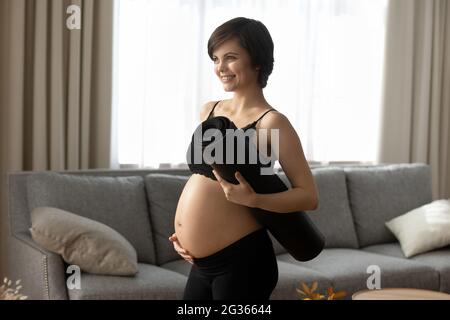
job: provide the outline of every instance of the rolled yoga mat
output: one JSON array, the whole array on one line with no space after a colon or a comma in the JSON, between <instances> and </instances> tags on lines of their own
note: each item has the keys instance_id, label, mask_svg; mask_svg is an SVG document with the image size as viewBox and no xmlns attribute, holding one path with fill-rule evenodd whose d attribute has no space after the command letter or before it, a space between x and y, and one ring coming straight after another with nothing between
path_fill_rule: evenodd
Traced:
<instances>
[{"instance_id":1,"label":"rolled yoga mat","mask_svg":"<svg viewBox=\"0 0 450 320\"><path fill-rule=\"evenodd\" d=\"M278 175L270 167L270 163L257 150L255 144L243 135L235 134L236 127L232 121L225 117L220 116L208 119L202 122L194 133L187 154L187 160L190 170L194 173L200 173L216 181L212 168L223 178L231 183L238 184L234 172L239 171L257 193L266 194L286 191L288 188ZM324 248L325 238L306 213L302 211L283 213L273 212L259 208L251 208L253 214L259 223L268 229L277 241L298 261L309 261L316 257ZM238 148L242 152L242 144L245 148L244 163L238 163ZM257 156L257 163L251 163L250 158L250 152L255 152ZM208 158L208 154L216 155L213 151L218 151L220 160ZM265 167L270 170L271 174L261 174L261 168ZM215 135L208 134L207 129L216 129ZM232 149L227 149L227 143L233 146Z\"/></svg>"}]
</instances>

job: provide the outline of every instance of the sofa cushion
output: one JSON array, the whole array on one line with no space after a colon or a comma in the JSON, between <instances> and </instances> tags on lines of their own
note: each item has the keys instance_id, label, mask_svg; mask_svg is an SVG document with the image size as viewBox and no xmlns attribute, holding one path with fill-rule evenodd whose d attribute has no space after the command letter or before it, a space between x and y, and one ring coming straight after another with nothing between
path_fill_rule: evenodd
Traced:
<instances>
[{"instance_id":1,"label":"sofa cushion","mask_svg":"<svg viewBox=\"0 0 450 320\"><path fill-rule=\"evenodd\" d=\"M313 222L323 234L325 238L325 248L358 248L358 243L348 199L346 187L345 174L342 168L332 167L327 168L318 168L312 170L318 191L319 197L319 205L317 209L313 211L306 211L309 215Z\"/></svg>"},{"instance_id":2,"label":"sofa cushion","mask_svg":"<svg viewBox=\"0 0 450 320\"><path fill-rule=\"evenodd\" d=\"M97 275L85 273L81 273L81 289L68 289L68 294L71 300L148 300L159 299L163 300L168 299L182 299L185 286L187 281L187 277L175 272L152 265L139 263L138 265L139 273L134 277L126 277Z\"/></svg>"},{"instance_id":3,"label":"sofa cushion","mask_svg":"<svg viewBox=\"0 0 450 320\"><path fill-rule=\"evenodd\" d=\"M450 293L450 246L436 250L431 251L414 256L408 259L421 264L431 267L439 272L440 276L440 285L439 290L443 292ZM395 243L382 244L369 246L362 249L368 252L371 252L399 258L406 258L403 252L399 243L395 241Z\"/></svg>"},{"instance_id":4,"label":"sofa cushion","mask_svg":"<svg viewBox=\"0 0 450 320\"><path fill-rule=\"evenodd\" d=\"M44 248L50 251L60 254L64 260L69 264L77 265L83 271L97 274L131 276L137 274L137 255L135 250L127 240L117 232L111 228L101 223L60 209L48 207L36 207L31 213L32 226L30 230L33 239Z\"/></svg>"},{"instance_id":5,"label":"sofa cushion","mask_svg":"<svg viewBox=\"0 0 450 320\"><path fill-rule=\"evenodd\" d=\"M296 290L297 289L301 289L301 283L304 283L310 287L314 281L318 281L318 289L314 292L325 293L327 289L332 286L332 282L326 276L315 270L310 269L278 260L278 267L279 275L277 284L271 295L270 299L275 300L298 300L302 298Z\"/></svg>"},{"instance_id":6,"label":"sofa cushion","mask_svg":"<svg viewBox=\"0 0 450 320\"><path fill-rule=\"evenodd\" d=\"M333 249L325 249L319 256L312 260L307 262L300 262L296 261L288 254L278 256L279 260L309 268L320 273L332 281L335 291L339 291L343 290L347 292L346 299L351 299L352 294L360 290L367 289L367 281L374 271L368 270L368 266L377 266L380 270L380 284L381 288L397 287L408 287L435 290L439 290L439 273L430 267L414 261L381 255L360 250L331 248Z\"/></svg>"},{"instance_id":7,"label":"sofa cushion","mask_svg":"<svg viewBox=\"0 0 450 320\"><path fill-rule=\"evenodd\" d=\"M394 242L396 239L386 226L385 222L432 201L430 167L424 164L397 164L377 167L360 168L356 167L345 168L350 205L352 212L360 247L377 244Z\"/></svg>"},{"instance_id":8,"label":"sofa cushion","mask_svg":"<svg viewBox=\"0 0 450 320\"><path fill-rule=\"evenodd\" d=\"M335 167L329 167L325 168L315 168L311 169L319 194L319 208L313 211L305 211L324 236L326 248L340 247L349 248L358 248L358 243L348 200L346 186L345 175L343 169ZM276 255L282 254L287 252L271 234L269 233L273 243ZM291 187L289 180L283 172L278 174L287 186Z\"/></svg>"},{"instance_id":9,"label":"sofa cushion","mask_svg":"<svg viewBox=\"0 0 450 320\"><path fill-rule=\"evenodd\" d=\"M80 176L69 174L62 174L50 172L29 175L27 183L29 210L39 207L53 207L68 211L104 224L112 228L126 238L136 250L139 261L151 263L155 263L155 255L143 179L137 176L117 177Z\"/></svg>"},{"instance_id":10,"label":"sofa cushion","mask_svg":"<svg viewBox=\"0 0 450 320\"><path fill-rule=\"evenodd\" d=\"M379 254L396 257L400 258L404 258L406 259L405 255L404 255L400 245L398 242L388 243L369 246L360 249L369 252L377 253ZM411 260L415 258L413 257L412 256Z\"/></svg>"},{"instance_id":11,"label":"sofa cushion","mask_svg":"<svg viewBox=\"0 0 450 320\"><path fill-rule=\"evenodd\" d=\"M191 270L192 264L183 259L179 259L177 260L173 260L169 262L162 264L160 267L179 273L187 277L188 277Z\"/></svg>"},{"instance_id":12,"label":"sofa cushion","mask_svg":"<svg viewBox=\"0 0 450 320\"><path fill-rule=\"evenodd\" d=\"M156 257L156 263L160 265L170 261L180 259L179 254L174 250L173 243L167 239L174 233L174 222L177 205L184 187L189 177L156 173L145 176L145 182L148 198L150 215L152 223L153 233L155 237Z\"/></svg>"},{"instance_id":13,"label":"sofa cushion","mask_svg":"<svg viewBox=\"0 0 450 320\"><path fill-rule=\"evenodd\" d=\"M394 234L399 241L402 249L406 257L410 257L424 252L450 245L450 200L440 199L442 200L436 200L430 203L414 209L407 213L397 217L387 222L386 225L390 231Z\"/></svg>"}]
</instances>

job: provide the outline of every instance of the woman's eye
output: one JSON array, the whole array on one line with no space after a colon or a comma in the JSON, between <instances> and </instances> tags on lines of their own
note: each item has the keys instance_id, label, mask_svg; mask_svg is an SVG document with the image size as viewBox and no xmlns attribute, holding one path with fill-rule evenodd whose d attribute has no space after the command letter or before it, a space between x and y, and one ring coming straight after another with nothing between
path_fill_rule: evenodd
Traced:
<instances>
[{"instance_id":1,"label":"woman's eye","mask_svg":"<svg viewBox=\"0 0 450 320\"><path fill-rule=\"evenodd\" d=\"M236 57L232 56L227 56L225 59L231 60L235 60ZM211 60L215 63L218 63L218 58L214 58Z\"/></svg>"}]
</instances>

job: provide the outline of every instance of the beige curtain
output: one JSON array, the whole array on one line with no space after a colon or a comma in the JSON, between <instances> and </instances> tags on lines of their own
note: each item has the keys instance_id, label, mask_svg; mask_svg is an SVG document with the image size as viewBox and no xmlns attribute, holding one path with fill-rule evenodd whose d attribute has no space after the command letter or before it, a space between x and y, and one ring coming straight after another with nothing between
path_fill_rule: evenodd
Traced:
<instances>
[{"instance_id":1,"label":"beige curtain","mask_svg":"<svg viewBox=\"0 0 450 320\"><path fill-rule=\"evenodd\" d=\"M2 208L0 218L3 244L6 236L5 197L5 173L9 171L36 170L55 170L97 168L108 168L110 163L112 60L113 0L0 0L0 99L1 143L0 148L1 192ZM74 15L73 11L67 13L67 8L71 5L77 5L81 10L81 29L71 29L67 28L66 21Z\"/></svg>"},{"instance_id":2,"label":"beige curtain","mask_svg":"<svg viewBox=\"0 0 450 320\"><path fill-rule=\"evenodd\" d=\"M7 78L5 75L5 71L7 67L6 54L7 25L7 21L3 19L7 8L7 2L0 0L0 172L1 176L0 193L0 261L0 278L3 278L4 262L5 253L3 248L4 246L4 228L5 230L3 216L5 200L4 195L4 179L3 168L5 167L4 162L6 155L3 150L6 141L5 136L6 131L5 126L6 122L3 114L6 107L7 82Z\"/></svg>"},{"instance_id":3,"label":"beige curtain","mask_svg":"<svg viewBox=\"0 0 450 320\"><path fill-rule=\"evenodd\" d=\"M387 19L385 79L384 84L384 103L380 141L379 162L405 163L410 162L421 162L431 165L433 188L433 199L450 198L450 0L390 0Z\"/></svg>"}]
</instances>

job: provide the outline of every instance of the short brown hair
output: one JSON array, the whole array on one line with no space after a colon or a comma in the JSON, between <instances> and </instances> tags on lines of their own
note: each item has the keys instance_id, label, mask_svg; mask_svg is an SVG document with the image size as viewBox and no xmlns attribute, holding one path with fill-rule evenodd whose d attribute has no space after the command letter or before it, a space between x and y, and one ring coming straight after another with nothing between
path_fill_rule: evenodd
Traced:
<instances>
[{"instance_id":1,"label":"short brown hair","mask_svg":"<svg viewBox=\"0 0 450 320\"><path fill-rule=\"evenodd\" d=\"M217 27L211 35L208 41L208 54L212 60L214 50L224 42L236 36L241 46L248 51L254 67L259 66L258 82L262 89L267 85L267 81L270 74L272 73L274 61L273 55L274 45L269 32L265 25L259 21L252 19L242 17L238 17L228 21Z\"/></svg>"}]
</instances>

